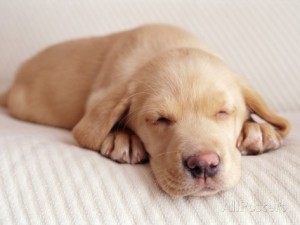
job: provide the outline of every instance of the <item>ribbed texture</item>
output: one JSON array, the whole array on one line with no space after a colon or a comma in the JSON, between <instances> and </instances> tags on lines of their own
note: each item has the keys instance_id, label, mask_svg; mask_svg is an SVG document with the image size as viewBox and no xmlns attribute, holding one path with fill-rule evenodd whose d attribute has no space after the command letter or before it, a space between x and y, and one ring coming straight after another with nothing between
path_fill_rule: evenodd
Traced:
<instances>
[{"instance_id":1,"label":"ribbed texture","mask_svg":"<svg viewBox=\"0 0 300 225\"><path fill-rule=\"evenodd\" d=\"M11 0L9 1L0 1L0 89L3 90L12 80L17 67L27 58L48 45L68 39L94 35L103 35L115 31L131 28L142 24L155 22L176 24L193 32L197 35L213 50L220 54L230 64L233 69L245 77L247 81L262 94L274 110L281 111L296 110L300 108L300 90L298 86L300 82L300 66L299 62L300 54L300 0L285 0L217 0L213 1L203 0L172 0L168 1L156 0L141 1L137 0L101 0L97 1L91 0L48 0L44 1L36 0Z\"/></svg>"},{"instance_id":2,"label":"ribbed texture","mask_svg":"<svg viewBox=\"0 0 300 225\"><path fill-rule=\"evenodd\" d=\"M61 224L66 225L85 224L223 224L300 224L300 190L300 178L299 174L300 164L300 131L299 116L295 113L286 114L294 126L293 131L281 149L264 155L252 157L242 157L242 179L237 187L227 192L212 197L204 198L191 197L187 198L171 198L159 189L150 170L149 165L143 165L135 166L118 164L102 157L96 153L79 148L68 131L26 123L10 118L5 110L0 109L0 225L7 225L48 225Z\"/></svg>"}]
</instances>

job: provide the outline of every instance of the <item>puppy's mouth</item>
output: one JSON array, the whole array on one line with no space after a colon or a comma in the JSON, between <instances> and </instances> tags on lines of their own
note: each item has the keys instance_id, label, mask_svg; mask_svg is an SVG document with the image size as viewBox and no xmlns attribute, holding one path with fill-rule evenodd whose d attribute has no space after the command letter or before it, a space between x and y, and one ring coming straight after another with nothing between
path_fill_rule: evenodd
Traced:
<instances>
[{"instance_id":1,"label":"puppy's mouth","mask_svg":"<svg viewBox=\"0 0 300 225\"><path fill-rule=\"evenodd\" d=\"M211 151L207 152L202 152L183 157L182 155L176 155L177 159L173 156L172 160L168 159L167 163L163 164L159 161L155 161L155 157L150 160L150 164L155 177L160 187L167 193L172 196L206 196L216 194L216 193L226 189L227 180L224 180L224 170L222 160L217 153Z\"/></svg>"},{"instance_id":2,"label":"puppy's mouth","mask_svg":"<svg viewBox=\"0 0 300 225\"><path fill-rule=\"evenodd\" d=\"M215 194L221 190L220 186L215 184L214 185L207 183L202 183L204 182L186 180L182 182L182 183L178 185L172 184L169 179L169 182L164 183L166 182L161 183L161 187L169 194L172 196L206 196Z\"/></svg>"},{"instance_id":3,"label":"puppy's mouth","mask_svg":"<svg viewBox=\"0 0 300 225\"><path fill-rule=\"evenodd\" d=\"M212 195L220 191L221 191L221 189L218 185L214 184L210 184L205 182L204 184L200 185L197 184L197 180L195 186L195 192L190 194L190 195L197 196L203 196Z\"/></svg>"},{"instance_id":4,"label":"puppy's mouth","mask_svg":"<svg viewBox=\"0 0 300 225\"><path fill-rule=\"evenodd\" d=\"M222 190L222 186L218 181L217 177L212 178L208 178L200 177L196 178L189 176L184 172L175 172L174 170L170 171L165 170L163 173L158 174L154 174L159 185L165 192L172 196L182 196L180 197L189 196L206 196L215 194Z\"/></svg>"},{"instance_id":5,"label":"puppy's mouth","mask_svg":"<svg viewBox=\"0 0 300 225\"><path fill-rule=\"evenodd\" d=\"M214 179L215 178L207 178L203 177L201 178L193 179L195 180L190 182L192 182L191 186L194 187L194 192L188 194L188 195L199 196L205 196L214 194L218 192L222 189Z\"/></svg>"}]
</instances>

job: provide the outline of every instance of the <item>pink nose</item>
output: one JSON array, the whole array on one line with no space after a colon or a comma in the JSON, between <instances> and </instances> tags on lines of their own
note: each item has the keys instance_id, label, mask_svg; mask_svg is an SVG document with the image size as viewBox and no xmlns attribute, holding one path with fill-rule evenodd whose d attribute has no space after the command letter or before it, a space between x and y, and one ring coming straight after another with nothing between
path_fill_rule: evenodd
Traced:
<instances>
[{"instance_id":1,"label":"pink nose","mask_svg":"<svg viewBox=\"0 0 300 225\"><path fill-rule=\"evenodd\" d=\"M218 167L220 163L219 155L212 151L206 151L208 152L203 152L193 155L189 157L185 160L185 166L194 178L205 177L203 178L212 177L218 172Z\"/></svg>"}]
</instances>

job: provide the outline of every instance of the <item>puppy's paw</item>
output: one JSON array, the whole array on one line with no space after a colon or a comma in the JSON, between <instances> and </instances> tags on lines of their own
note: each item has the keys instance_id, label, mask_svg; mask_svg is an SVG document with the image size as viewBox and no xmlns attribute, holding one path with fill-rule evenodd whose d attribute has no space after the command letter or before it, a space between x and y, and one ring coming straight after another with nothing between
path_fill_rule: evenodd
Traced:
<instances>
[{"instance_id":1,"label":"puppy's paw","mask_svg":"<svg viewBox=\"0 0 300 225\"><path fill-rule=\"evenodd\" d=\"M252 121L249 121L245 122L242 130L237 142L237 147L243 155L251 155L260 154L262 153L270 150L279 148L282 144L282 139L278 132L276 131L274 127L267 123L264 123L260 124Z\"/></svg>"},{"instance_id":2,"label":"puppy's paw","mask_svg":"<svg viewBox=\"0 0 300 225\"><path fill-rule=\"evenodd\" d=\"M144 162L149 158L140 139L135 135L129 132L123 131L112 131L107 135L102 144L100 149L100 153L105 156L111 159L120 163L127 163L136 164Z\"/></svg>"}]
</instances>

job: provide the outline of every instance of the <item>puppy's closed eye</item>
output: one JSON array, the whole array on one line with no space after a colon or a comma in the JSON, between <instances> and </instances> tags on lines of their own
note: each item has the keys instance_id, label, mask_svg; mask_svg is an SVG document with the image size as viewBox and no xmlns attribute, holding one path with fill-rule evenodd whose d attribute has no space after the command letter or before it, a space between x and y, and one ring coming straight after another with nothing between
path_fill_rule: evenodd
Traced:
<instances>
[{"instance_id":1,"label":"puppy's closed eye","mask_svg":"<svg viewBox=\"0 0 300 225\"><path fill-rule=\"evenodd\" d=\"M226 104L221 107L219 107L219 109L215 111L214 117L218 120L224 120L228 118L229 118L234 115L236 111L236 107L230 104Z\"/></svg>"},{"instance_id":2,"label":"puppy's closed eye","mask_svg":"<svg viewBox=\"0 0 300 225\"><path fill-rule=\"evenodd\" d=\"M159 117L151 119L147 118L149 119L146 119L146 123L147 122L153 125L157 125L168 126L174 123L175 122L171 119L167 117L163 116L159 116Z\"/></svg>"},{"instance_id":3,"label":"puppy's closed eye","mask_svg":"<svg viewBox=\"0 0 300 225\"><path fill-rule=\"evenodd\" d=\"M224 119L228 117L230 113L226 110L219 110L215 115L216 118L219 119Z\"/></svg>"},{"instance_id":4,"label":"puppy's closed eye","mask_svg":"<svg viewBox=\"0 0 300 225\"><path fill-rule=\"evenodd\" d=\"M170 125L172 122L171 120L165 117L159 117L156 121L155 123L158 124Z\"/></svg>"}]
</instances>

